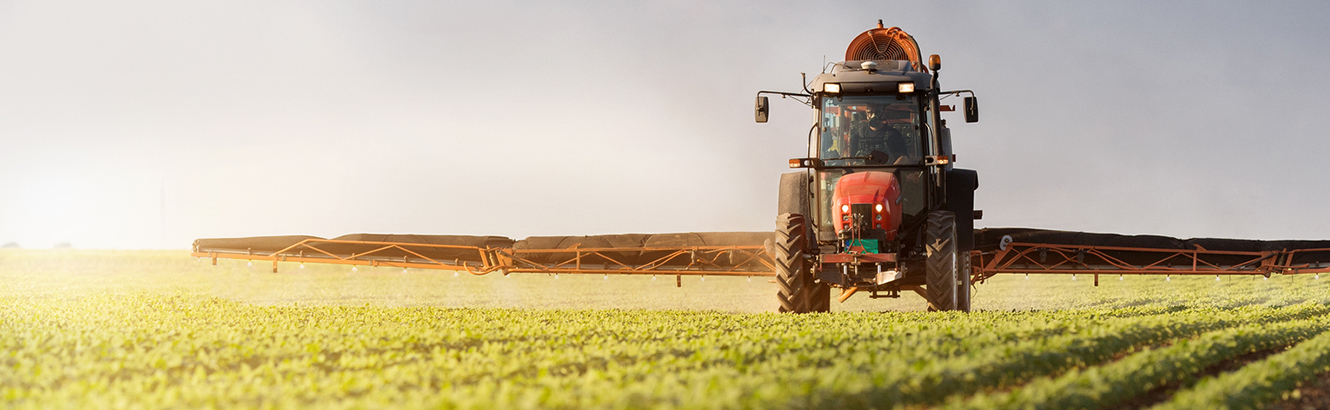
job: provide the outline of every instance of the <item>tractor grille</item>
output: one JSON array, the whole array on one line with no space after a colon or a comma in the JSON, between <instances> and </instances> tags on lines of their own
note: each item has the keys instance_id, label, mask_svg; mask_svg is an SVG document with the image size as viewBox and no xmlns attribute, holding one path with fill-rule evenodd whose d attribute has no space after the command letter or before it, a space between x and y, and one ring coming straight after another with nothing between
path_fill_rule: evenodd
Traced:
<instances>
[{"instance_id":1,"label":"tractor grille","mask_svg":"<svg viewBox=\"0 0 1330 410\"><path fill-rule=\"evenodd\" d=\"M852 229L860 231L865 231L871 228L872 220L872 204L851 204L851 213Z\"/></svg>"}]
</instances>

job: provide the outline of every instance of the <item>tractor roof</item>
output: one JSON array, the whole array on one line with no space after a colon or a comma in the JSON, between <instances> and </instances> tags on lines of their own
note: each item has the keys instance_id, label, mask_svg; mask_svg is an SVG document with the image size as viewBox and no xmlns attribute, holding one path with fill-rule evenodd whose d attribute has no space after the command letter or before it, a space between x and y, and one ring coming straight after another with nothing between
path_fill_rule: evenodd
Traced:
<instances>
[{"instance_id":1,"label":"tractor roof","mask_svg":"<svg viewBox=\"0 0 1330 410\"><path fill-rule=\"evenodd\" d=\"M866 61L848 61L835 63L830 72L820 74L813 79L810 89L816 92L824 91L824 84L831 83L840 83L841 93L853 93L876 92L894 93L897 89L897 84L901 82L914 82L916 90L924 90L929 88L932 75L917 70L917 64L907 60L868 60ZM876 64L875 68L871 70L865 68L866 63Z\"/></svg>"}]
</instances>

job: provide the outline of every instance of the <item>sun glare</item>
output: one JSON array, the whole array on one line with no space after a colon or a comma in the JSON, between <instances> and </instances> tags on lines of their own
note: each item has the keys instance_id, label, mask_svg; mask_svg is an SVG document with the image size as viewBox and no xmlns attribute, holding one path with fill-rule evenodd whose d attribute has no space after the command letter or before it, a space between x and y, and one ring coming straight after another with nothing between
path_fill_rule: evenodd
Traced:
<instances>
[{"instance_id":1,"label":"sun glare","mask_svg":"<svg viewBox=\"0 0 1330 410\"><path fill-rule=\"evenodd\" d=\"M14 242L25 248L48 248L62 243L82 248L130 248L151 246L158 225L156 216L159 211L151 189L138 181L114 180L98 176L45 175L18 179L0 204L4 220L0 227L0 243Z\"/></svg>"}]
</instances>

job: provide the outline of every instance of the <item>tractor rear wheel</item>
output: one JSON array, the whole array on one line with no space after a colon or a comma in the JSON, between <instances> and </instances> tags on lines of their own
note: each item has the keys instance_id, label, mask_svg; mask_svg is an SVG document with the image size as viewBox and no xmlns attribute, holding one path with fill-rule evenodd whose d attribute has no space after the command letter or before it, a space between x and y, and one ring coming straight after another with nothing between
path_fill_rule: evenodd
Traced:
<instances>
[{"instance_id":1,"label":"tractor rear wheel","mask_svg":"<svg viewBox=\"0 0 1330 410\"><path fill-rule=\"evenodd\" d=\"M947 311L956 310L958 306L957 293L960 265L958 261L954 214L948 211L935 211L928 214L925 246L926 250L926 291L929 311Z\"/></svg>"},{"instance_id":2,"label":"tractor rear wheel","mask_svg":"<svg viewBox=\"0 0 1330 410\"><path fill-rule=\"evenodd\" d=\"M779 311L785 313L807 313L812 311L814 284L811 277L810 265L805 256L807 252L806 223L803 215L788 213L778 215L775 243L776 280L779 286L778 297L780 305Z\"/></svg>"}]
</instances>

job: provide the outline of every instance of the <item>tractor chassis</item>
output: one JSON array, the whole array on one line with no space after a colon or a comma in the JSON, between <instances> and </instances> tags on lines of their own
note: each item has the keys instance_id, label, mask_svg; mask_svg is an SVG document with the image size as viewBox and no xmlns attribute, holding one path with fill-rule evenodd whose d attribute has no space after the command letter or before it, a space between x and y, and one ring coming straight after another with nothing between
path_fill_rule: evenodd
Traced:
<instances>
[{"instance_id":1,"label":"tractor chassis","mask_svg":"<svg viewBox=\"0 0 1330 410\"><path fill-rule=\"evenodd\" d=\"M901 290L916 291L925 283L922 264L917 261L900 261L898 253L879 253L873 254L851 253L818 254L817 259L816 279L847 292L856 292L861 291L870 292L872 298L899 298Z\"/></svg>"}]
</instances>

